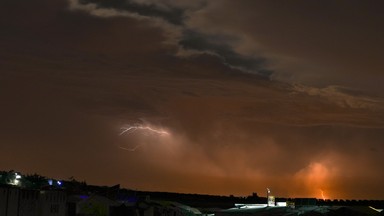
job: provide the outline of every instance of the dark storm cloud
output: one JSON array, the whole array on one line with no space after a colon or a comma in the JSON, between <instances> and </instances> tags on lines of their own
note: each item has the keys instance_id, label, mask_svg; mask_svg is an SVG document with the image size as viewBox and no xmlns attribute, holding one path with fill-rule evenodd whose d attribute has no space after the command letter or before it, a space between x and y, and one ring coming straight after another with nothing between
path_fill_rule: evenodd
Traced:
<instances>
[{"instance_id":1,"label":"dark storm cloud","mask_svg":"<svg viewBox=\"0 0 384 216\"><path fill-rule=\"evenodd\" d=\"M381 94L381 85L376 81L371 81L372 76L384 79L379 72L383 70L380 58L383 49L382 36L383 32L380 26L382 15L376 10L381 6L380 0L367 3L334 1L313 2L297 1L293 4L287 4L283 7L279 2L271 1L252 1L244 0L240 2L226 1L200 1L194 4L183 1L166 1L136 0L114 2L112 7L104 1L100 2L87 1L88 4L81 4L75 0L72 0L75 9L85 10L96 16L130 16L138 18L160 19L171 25L158 24L168 31L166 40L179 48L178 55L182 56L195 55L201 53L210 53L219 57L225 63L235 68L248 72L262 75L280 81L325 87L329 85L339 85ZM141 12L142 8L153 8L145 13ZM124 4L137 6L126 9ZM180 22L171 21L177 17ZM104 9L114 9L109 11L101 11ZM159 14L153 11L162 11ZM173 15L178 11L178 16Z\"/></svg>"},{"instance_id":2,"label":"dark storm cloud","mask_svg":"<svg viewBox=\"0 0 384 216\"><path fill-rule=\"evenodd\" d=\"M367 2L355 1L319 1L311 2L298 0L293 2L243 0L234 2L235 1L212 1L208 6L197 13L188 20L188 25L198 29L202 32L219 32L239 36L243 41L235 46L240 53L256 53L268 59L270 63L269 66L275 71L272 78L285 81L319 86L340 85L376 92L380 95L383 91L376 79L383 80L383 65L379 56L383 55L384 50L382 21L384 17L379 8L383 7L383 1L371 1Z\"/></svg>"},{"instance_id":3,"label":"dark storm cloud","mask_svg":"<svg viewBox=\"0 0 384 216\"><path fill-rule=\"evenodd\" d=\"M265 67L266 59L259 57L258 59L257 57L245 56L235 52L232 47L229 46L227 41L232 39L226 39L219 35L210 35L204 34L190 30L183 31L183 36L179 43L182 48L187 49L195 50L203 52L213 53L217 55L222 58L224 63L231 67L239 69L246 72L258 74L264 77L269 77L273 72L269 70Z\"/></svg>"},{"instance_id":4,"label":"dark storm cloud","mask_svg":"<svg viewBox=\"0 0 384 216\"><path fill-rule=\"evenodd\" d=\"M132 13L136 13L142 16L157 17L163 19L168 22L175 25L182 25L185 17L185 12L183 9L174 7L165 9L160 8L155 4L141 4L134 1L126 0L113 0L109 1L97 0L80 0L79 3L82 4L87 4L91 3L96 4L98 8L108 8L127 11Z\"/></svg>"},{"instance_id":5,"label":"dark storm cloud","mask_svg":"<svg viewBox=\"0 0 384 216\"><path fill-rule=\"evenodd\" d=\"M115 0L117 1L102 1L84 0L78 1L72 0L73 9L85 10L97 16L130 16L140 18L146 17L160 19L170 24L166 28L171 31L178 32L169 35L174 44L180 47L182 55L186 55L190 50L192 54L205 53L212 54L222 59L223 63L240 70L249 73L257 74L268 78L273 72L266 67L267 62L265 58L255 55L249 56L238 53L231 43L232 39L235 41L239 39L235 36L212 33L205 33L201 32L197 29L192 29L184 23L191 16L193 17L197 11L209 3L202 1L193 7L183 7L171 1L165 6L159 2L133 1ZM113 9L113 11L99 11L105 9Z\"/></svg>"}]
</instances>

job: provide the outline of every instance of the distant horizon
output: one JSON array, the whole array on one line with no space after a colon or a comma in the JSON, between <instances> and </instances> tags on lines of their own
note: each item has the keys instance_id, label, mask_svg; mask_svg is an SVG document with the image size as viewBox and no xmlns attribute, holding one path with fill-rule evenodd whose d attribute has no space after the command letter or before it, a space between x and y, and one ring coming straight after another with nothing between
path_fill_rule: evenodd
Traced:
<instances>
[{"instance_id":1,"label":"distant horizon","mask_svg":"<svg viewBox=\"0 0 384 216\"><path fill-rule=\"evenodd\" d=\"M36 172L30 173L25 173L17 170L12 169L8 170L0 170L0 172L8 172L12 170L20 174L25 175L32 175L36 174L47 178L47 180L52 179L63 181L67 181L69 182L73 180L79 182L79 183L83 182L87 184L87 185L105 187L112 187L120 184L120 189L124 189L128 190L144 192L164 193L187 194L196 195L219 196L232 197L230 196L239 197L252 197L254 193L257 194L257 197L264 198L268 197L266 196L267 186L265 189L264 193L260 193L256 191L251 192L248 194L215 194L201 193L197 193L190 191L182 191L160 190L149 190L136 188L132 188L124 186L120 183L112 184L96 184L90 183L85 179L81 180L76 178L75 176L71 176L67 179L61 178L53 178L52 176L48 176L42 175ZM270 196L274 196L276 198L290 199L301 198L314 198L320 200L327 201L325 200L336 201L336 200L343 201L353 200L360 201L368 200L384 201L384 199L356 198L325 198L325 199L317 197L295 196L288 197L286 196L282 196L275 194L271 192Z\"/></svg>"}]
</instances>

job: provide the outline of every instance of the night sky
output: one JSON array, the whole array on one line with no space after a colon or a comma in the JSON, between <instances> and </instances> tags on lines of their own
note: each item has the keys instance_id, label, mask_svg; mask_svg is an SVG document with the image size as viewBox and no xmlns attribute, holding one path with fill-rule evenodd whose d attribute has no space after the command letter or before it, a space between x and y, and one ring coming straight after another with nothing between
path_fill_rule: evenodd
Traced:
<instances>
[{"instance_id":1,"label":"night sky","mask_svg":"<svg viewBox=\"0 0 384 216\"><path fill-rule=\"evenodd\" d=\"M36 173L59 179L67 179L72 176L89 184L106 185L120 184L126 188L142 190L245 196L255 192L264 197L268 186L277 197L312 197L338 199L384 199L384 54L383 1L325 0L312 1L302 0L284 1L264 0L0 0L0 170L16 170L26 174Z\"/></svg>"}]
</instances>

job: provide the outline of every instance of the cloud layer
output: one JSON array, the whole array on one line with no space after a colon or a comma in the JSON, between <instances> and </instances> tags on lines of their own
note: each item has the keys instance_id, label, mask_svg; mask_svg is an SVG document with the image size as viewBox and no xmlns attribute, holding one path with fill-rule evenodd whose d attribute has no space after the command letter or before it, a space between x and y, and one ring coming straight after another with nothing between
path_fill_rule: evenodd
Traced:
<instances>
[{"instance_id":1,"label":"cloud layer","mask_svg":"<svg viewBox=\"0 0 384 216\"><path fill-rule=\"evenodd\" d=\"M372 5L353 3L349 5L327 1L318 6L314 3L292 4L282 7L271 1L155 1L149 0L109 1L87 0L54 1L42 0L34 1L0 2L0 28L4 34L0 34L0 109L2 117L0 124L0 169L13 169L25 172L36 172L58 178L75 177L93 184L121 184L126 187L137 189L201 193L246 195L252 192L263 192L267 186L278 196L309 196L335 198L382 199L382 191L371 188L379 188L384 177L381 171L384 118L380 66L377 60L381 50L373 48L374 44L381 46L382 40L370 40L377 37L371 32L377 29L376 19L381 18ZM120 136L121 127L134 124L164 129L171 135L164 137L138 131ZM355 44L359 52L348 51L359 38L364 42ZM368 28L352 35L357 26ZM357 13L362 18L359 22L351 14ZM135 151L126 151L140 145Z\"/></svg>"}]
</instances>

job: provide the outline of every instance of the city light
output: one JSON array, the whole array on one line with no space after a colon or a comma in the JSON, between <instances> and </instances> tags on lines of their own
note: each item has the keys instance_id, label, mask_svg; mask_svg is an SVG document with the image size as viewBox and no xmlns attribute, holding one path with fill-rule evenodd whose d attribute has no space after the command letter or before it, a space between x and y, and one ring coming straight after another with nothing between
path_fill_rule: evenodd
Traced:
<instances>
[{"instance_id":1,"label":"city light","mask_svg":"<svg viewBox=\"0 0 384 216\"><path fill-rule=\"evenodd\" d=\"M20 183L20 181L16 179L13 181L13 185L19 185Z\"/></svg>"}]
</instances>

